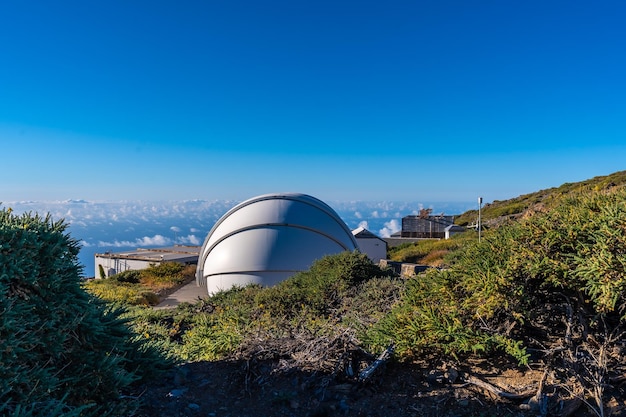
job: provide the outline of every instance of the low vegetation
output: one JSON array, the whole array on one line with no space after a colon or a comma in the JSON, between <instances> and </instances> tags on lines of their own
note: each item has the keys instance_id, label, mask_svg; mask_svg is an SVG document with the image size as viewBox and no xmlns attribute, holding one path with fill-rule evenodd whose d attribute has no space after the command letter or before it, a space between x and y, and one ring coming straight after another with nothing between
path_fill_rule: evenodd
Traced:
<instances>
[{"instance_id":1,"label":"low vegetation","mask_svg":"<svg viewBox=\"0 0 626 417\"><path fill-rule=\"evenodd\" d=\"M473 233L464 233L455 235L449 239L427 239L412 243L406 243L388 249L388 256L390 260L399 262L414 263L436 267L444 267L448 265L448 256L471 241L476 240L477 236Z\"/></svg>"},{"instance_id":2,"label":"low vegetation","mask_svg":"<svg viewBox=\"0 0 626 417\"><path fill-rule=\"evenodd\" d=\"M136 332L167 347L178 358L183 361L214 360L237 354L251 348L249 344L254 344L256 349L265 344L277 346L276 342L295 338L311 342L317 339L332 340L345 337L354 341L388 311L398 297L404 281L387 276L363 254L346 252L338 255L326 257L315 263L310 270L298 274L270 289L253 285L220 292L196 305L184 305L172 311L136 309L131 313Z\"/></svg>"},{"instance_id":3,"label":"low vegetation","mask_svg":"<svg viewBox=\"0 0 626 417\"><path fill-rule=\"evenodd\" d=\"M501 205L494 213L505 217L484 232L480 243L472 232L446 241L428 241L391 250L391 258L439 266L409 279L398 278L372 264L364 254L347 252L318 260L311 268L269 289L253 285L220 292L195 304L184 304L171 310L154 310L142 291L157 295L163 288L172 288L189 278L183 268L166 264L141 272L128 272L80 287L76 262L77 244L64 233L63 223L31 216L16 217L4 210L0 232L2 327L0 346L2 373L0 411L9 415L97 415L106 408L113 415L123 415L132 406L118 394L147 374L147 360L157 364L242 359L248 364L264 359L280 361L282 367L334 375L349 351L381 352L393 345L397 362L414 363L431 358L445 358L459 369L468 371L467 362L479 358L522 368L543 369L543 379L535 381L533 396L538 405L533 414L565 414L565 401L576 400L597 416L609 415L608 403L624 395L626 316L626 187L616 184L626 177L619 173L582 184L567 184L550 192ZM510 219L512 208L520 204L527 208Z\"/></svg>"}]
</instances>

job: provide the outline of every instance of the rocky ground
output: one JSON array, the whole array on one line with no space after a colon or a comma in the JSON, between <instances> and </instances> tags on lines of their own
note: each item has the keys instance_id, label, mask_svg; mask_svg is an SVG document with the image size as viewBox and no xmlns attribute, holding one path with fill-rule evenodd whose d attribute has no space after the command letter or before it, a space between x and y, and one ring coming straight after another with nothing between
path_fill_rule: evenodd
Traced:
<instances>
[{"instance_id":1,"label":"rocky ground","mask_svg":"<svg viewBox=\"0 0 626 417\"><path fill-rule=\"evenodd\" d=\"M325 416L380 417L403 416L534 416L547 415L570 416L589 416L594 415L582 401L558 391L558 387L551 384L550 376L539 369L520 370L508 365L490 363L484 360L465 366L458 366L434 358L420 363L406 364L390 362L381 367L365 382L359 382L357 376L349 376L345 369L335 372L302 371L287 367L280 359L262 360L237 360L191 363L179 366L163 379L142 388L141 398L144 404L137 416L270 417L320 417ZM626 415L626 401L623 387L607 394L608 404L604 415Z\"/></svg>"}]
</instances>

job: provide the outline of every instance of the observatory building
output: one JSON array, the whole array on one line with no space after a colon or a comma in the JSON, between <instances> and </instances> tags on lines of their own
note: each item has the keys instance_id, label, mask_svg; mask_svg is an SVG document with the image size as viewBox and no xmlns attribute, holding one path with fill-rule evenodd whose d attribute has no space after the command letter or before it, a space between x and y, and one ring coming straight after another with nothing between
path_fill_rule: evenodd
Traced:
<instances>
[{"instance_id":1,"label":"observatory building","mask_svg":"<svg viewBox=\"0 0 626 417\"><path fill-rule=\"evenodd\" d=\"M206 287L209 294L228 289L234 285L243 286L253 283L270 286L282 281L298 272L309 269L314 261L327 255L356 250L358 246L353 234L333 209L321 201L309 195L292 193L262 195L245 201L235 206L219 219L207 236L200 250L196 273L196 280L199 286Z\"/></svg>"}]
</instances>

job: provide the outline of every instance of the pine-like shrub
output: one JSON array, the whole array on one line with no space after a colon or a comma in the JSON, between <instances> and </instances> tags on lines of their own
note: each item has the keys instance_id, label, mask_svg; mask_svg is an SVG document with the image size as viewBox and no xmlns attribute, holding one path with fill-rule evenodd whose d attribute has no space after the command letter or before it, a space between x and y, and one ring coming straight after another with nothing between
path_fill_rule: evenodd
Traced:
<instances>
[{"instance_id":1,"label":"pine-like shrub","mask_svg":"<svg viewBox=\"0 0 626 417\"><path fill-rule=\"evenodd\" d=\"M108 306L85 292L81 286L81 268L77 260L80 244L65 232L67 226L64 222L28 213L19 216L12 214L10 209L3 209L0 213L0 376L0 414L22 416L79 415L83 416L120 415L130 413L138 404L122 397L121 392L164 365L165 361L153 348L137 341L121 317L122 311Z\"/></svg>"}]
</instances>

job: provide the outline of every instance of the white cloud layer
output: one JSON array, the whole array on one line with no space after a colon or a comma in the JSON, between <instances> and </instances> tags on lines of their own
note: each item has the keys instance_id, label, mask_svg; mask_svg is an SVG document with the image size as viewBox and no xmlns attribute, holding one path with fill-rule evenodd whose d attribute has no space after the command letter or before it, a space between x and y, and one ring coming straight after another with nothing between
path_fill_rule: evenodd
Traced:
<instances>
[{"instance_id":1,"label":"white cloud layer","mask_svg":"<svg viewBox=\"0 0 626 417\"><path fill-rule=\"evenodd\" d=\"M384 227L383 228L379 230L379 235L384 238L389 237L393 234L398 232L401 231L401 222L397 219L393 219L389 221L384 223Z\"/></svg>"},{"instance_id":2,"label":"white cloud layer","mask_svg":"<svg viewBox=\"0 0 626 417\"><path fill-rule=\"evenodd\" d=\"M179 237L176 242L178 244L197 246L201 245L203 243L203 239L200 238L194 235L189 235L185 237Z\"/></svg>"},{"instance_id":3,"label":"white cloud layer","mask_svg":"<svg viewBox=\"0 0 626 417\"><path fill-rule=\"evenodd\" d=\"M144 247L157 246L169 246L173 244L173 240L169 238L165 237L161 235L155 235L151 237L146 236L136 239L133 241L126 240L120 241L116 240L111 242L103 241L98 241L98 246L103 247L125 248L132 247L139 247L146 246Z\"/></svg>"},{"instance_id":4,"label":"white cloud layer","mask_svg":"<svg viewBox=\"0 0 626 417\"><path fill-rule=\"evenodd\" d=\"M146 236L132 240L98 241L97 246L105 248L119 248L142 247L168 246L177 245L185 245L198 246L202 244L202 240L198 237L194 235L180 236L173 239L159 234L152 236ZM85 247L94 246L84 241L82 242L86 243Z\"/></svg>"},{"instance_id":5,"label":"white cloud layer","mask_svg":"<svg viewBox=\"0 0 626 417\"><path fill-rule=\"evenodd\" d=\"M30 212L42 215L49 213L54 221L64 219L69 226L68 231L72 237L79 240L82 248L78 259L85 267L86 276L93 276L94 254L112 250L128 250L143 247L168 246L177 244L188 245L201 245L213 226L221 216L238 203L238 201L218 200L212 201L198 200L149 202L139 201L93 202L82 200L68 200L64 201L43 201L2 202L2 207L12 208L15 214ZM401 229L401 218L406 215L418 213L420 208L432 207L436 213L444 211L448 214L458 214L475 207L469 207L453 203L423 203L374 201L358 202L351 201L343 202L327 202L339 215L351 230L361 226L373 232L377 230L380 237L387 237Z\"/></svg>"}]
</instances>

